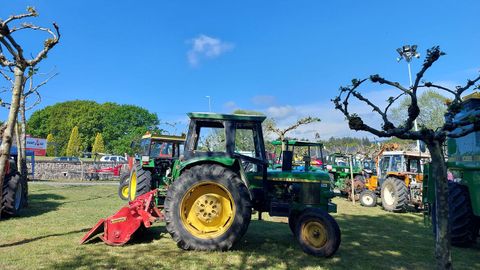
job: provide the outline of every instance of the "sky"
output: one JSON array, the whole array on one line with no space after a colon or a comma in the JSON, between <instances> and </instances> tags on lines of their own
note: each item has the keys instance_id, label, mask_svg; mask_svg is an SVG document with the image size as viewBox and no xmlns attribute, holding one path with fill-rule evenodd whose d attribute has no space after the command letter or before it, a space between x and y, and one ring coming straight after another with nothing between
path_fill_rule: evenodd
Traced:
<instances>
[{"instance_id":1,"label":"sky","mask_svg":"<svg viewBox=\"0 0 480 270\"><path fill-rule=\"evenodd\" d=\"M321 118L322 122L300 128L290 136L312 139L316 132L323 138L350 136L374 138L368 133L350 131L342 114L334 109L331 99L336 96L341 85L348 85L352 78L363 78L376 73L408 86L407 64L403 61L397 62L396 48L406 44L416 44L422 57L411 61L414 74L419 69L428 48L438 45L447 53L426 75L427 80L450 86L464 84L467 78L475 77L480 69L479 56L480 41L478 15L480 2L476 1L351 1L166 1L122 1L0 0L0 18L5 19L10 15L24 12L27 6L35 6L40 16L26 21L49 27L54 20L59 26L62 35L60 42L39 66L41 73L59 72L57 76L41 89L42 103L30 112L58 102L80 99L138 105L156 113L161 122L179 123L175 129L162 125L171 132L182 132L188 120L186 112L209 110L209 95L213 112L229 113L236 109L258 110L275 119L280 127L288 126L300 118L308 115ZM34 54L43 47L44 35L15 35L29 53ZM393 89L369 85L361 90L380 105L394 93ZM370 110L359 104L352 104L352 109L376 124ZM7 109L0 109L0 119L7 119ZM1 97L8 100L4 92Z\"/></svg>"}]
</instances>

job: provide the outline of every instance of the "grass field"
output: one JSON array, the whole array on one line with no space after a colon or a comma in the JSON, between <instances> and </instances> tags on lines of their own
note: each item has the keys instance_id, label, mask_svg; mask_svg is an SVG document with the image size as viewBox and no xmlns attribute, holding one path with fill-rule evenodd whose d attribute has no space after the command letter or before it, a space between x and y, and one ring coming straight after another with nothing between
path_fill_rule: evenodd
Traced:
<instances>
[{"instance_id":1,"label":"grass field","mask_svg":"<svg viewBox=\"0 0 480 270\"><path fill-rule=\"evenodd\" d=\"M306 255L302 252L291 234L285 219L279 218L268 218L264 221L253 220L245 237L230 252L189 252L178 249L164 228L163 223L159 223L128 245L121 247L109 247L100 242L84 245L78 245L79 240L98 219L112 214L124 204L116 195L117 188L113 186L52 186L44 184L30 185L30 204L21 217L0 221L0 269L145 269L149 268L166 269L356 269L434 269L433 240L430 228L423 226L423 216L417 213L393 214L382 211L379 207L369 208L354 206L340 198L335 198L339 211L334 215L340 226L342 233L342 243L339 250L333 258L327 259L317 258ZM458 269L480 269L480 244L470 249L453 249L454 266Z\"/></svg>"}]
</instances>

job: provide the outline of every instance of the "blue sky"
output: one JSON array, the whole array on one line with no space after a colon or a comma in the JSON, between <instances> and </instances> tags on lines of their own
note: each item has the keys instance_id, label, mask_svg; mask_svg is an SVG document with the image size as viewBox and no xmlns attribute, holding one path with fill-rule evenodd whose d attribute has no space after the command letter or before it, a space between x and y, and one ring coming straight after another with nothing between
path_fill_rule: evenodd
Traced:
<instances>
[{"instance_id":1,"label":"blue sky","mask_svg":"<svg viewBox=\"0 0 480 270\"><path fill-rule=\"evenodd\" d=\"M403 5L398 1L120 1L62 1L58 0L26 1L0 1L0 19L24 11L26 6L35 6L41 16L30 21L46 27L56 20L62 32L61 42L40 66L41 71L47 72L55 68L60 74L41 90L43 101L37 109L59 102L76 99L135 104L157 113L161 121L186 122L186 111L208 111L207 95L212 97L212 109L216 112L229 112L237 108L257 110L275 118L280 125L287 125L299 117L309 115L320 117L322 122L299 130L295 136L310 137L317 131L324 139L333 136L365 136L349 130L340 113L333 110L330 100L336 95L339 86L347 84L353 78L359 78L376 73L408 85L407 67L404 62L397 63L395 49L405 44L417 44L422 55L430 46L439 45L448 53L427 75L428 80L453 85L463 83L466 78L475 76L480 69L478 49L480 45L478 15L479 1L410 1ZM43 43L43 36L21 36L17 38L23 42L29 51L35 52ZM378 88L364 88L374 100L381 102L391 95L391 89ZM413 61L413 71L418 68L422 60ZM0 117L5 120L7 113L4 108L0 113ZM362 106L358 106L359 113L367 113Z\"/></svg>"}]
</instances>

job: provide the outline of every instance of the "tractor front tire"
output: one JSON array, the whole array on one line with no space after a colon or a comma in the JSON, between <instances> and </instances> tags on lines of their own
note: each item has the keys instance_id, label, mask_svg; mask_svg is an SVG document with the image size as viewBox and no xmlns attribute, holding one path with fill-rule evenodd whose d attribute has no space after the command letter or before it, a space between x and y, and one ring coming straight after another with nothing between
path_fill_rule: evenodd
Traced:
<instances>
[{"instance_id":1,"label":"tractor front tire","mask_svg":"<svg viewBox=\"0 0 480 270\"><path fill-rule=\"evenodd\" d=\"M130 175L130 179L128 183L128 197L131 202L137 197L151 191L152 175L150 171L144 170L141 164L137 164L135 168L132 171Z\"/></svg>"},{"instance_id":2,"label":"tractor front tire","mask_svg":"<svg viewBox=\"0 0 480 270\"><path fill-rule=\"evenodd\" d=\"M24 191L25 183L22 183L22 179L19 174L16 172L6 176L4 180L3 191L2 189L3 195L1 205L3 209L2 215L4 214L7 216L18 216L20 211L24 204L24 198L25 196Z\"/></svg>"},{"instance_id":3,"label":"tractor front tire","mask_svg":"<svg viewBox=\"0 0 480 270\"><path fill-rule=\"evenodd\" d=\"M382 205L385 210L391 212L405 212L408 202L408 191L404 181L400 179L393 177L388 177L383 183L381 189L381 193Z\"/></svg>"},{"instance_id":4,"label":"tractor front tire","mask_svg":"<svg viewBox=\"0 0 480 270\"><path fill-rule=\"evenodd\" d=\"M130 174L126 173L123 173L120 177L118 192L119 197L123 200L128 200L129 198L129 184Z\"/></svg>"},{"instance_id":5,"label":"tractor front tire","mask_svg":"<svg viewBox=\"0 0 480 270\"><path fill-rule=\"evenodd\" d=\"M341 233L338 225L334 218L323 210L312 208L308 208L299 215L297 224L296 225L296 231L295 236L303 251L308 254L319 257L331 257L338 249L341 242Z\"/></svg>"},{"instance_id":6,"label":"tractor front tire","mask_svg":"<svg viewBox=\"0 0 480 270\"><path fill-rule=\"evenodd\" d=\"M377 203L377 196L374 191L368 190L364 190L364 191L360 193L360 195L359 199L362 206L367 207L375 207Z\"/></svg>"},{"instance_id":7,"label":"tractor front tire","mask_svg":"<svg viewBox=\"0 0 480 270\"><path fill-rule=\"evenodd\" d=\"M449 182L449 195L448 199L449 205L449 218L451 233L451 241L452 245L462 247L468 247L475 243L478 233L478 228L476 228L476 221L473 212L470 198L468 190L466 186L457 183Z\"/></svg>"},{"instance_id":8,"label":"tractor front tire","mask_svg":"<svg viewBox=\"0 0 480 270\"><path fill-rule=\"evenodd\" d=\"M252 208L248 190L241 178L234 172L222 166L214 164L202 164L188 169L169 187L165 201L165 220L167 230L179 247L185 250L197 250L210 251L217 250L224 251L230 249L245 233L251 220Z\"/></svg>"}]
</instances>

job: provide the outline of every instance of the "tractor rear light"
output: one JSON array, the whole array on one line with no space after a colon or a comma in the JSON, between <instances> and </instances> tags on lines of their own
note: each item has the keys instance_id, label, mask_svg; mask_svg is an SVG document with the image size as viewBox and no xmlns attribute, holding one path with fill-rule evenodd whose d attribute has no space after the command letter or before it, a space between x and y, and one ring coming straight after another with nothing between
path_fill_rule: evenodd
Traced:
<instances>
[{"instance_id":1,"label":"tractor rear light","mask_svg":"<svg viewBox=\"0 0 480 270\"><path fill-rule=\"evenodd\" d=\"M148 165L150 163L147 161L143 161L142 164L144 165Z\"/></svg>"}]
</instances>

